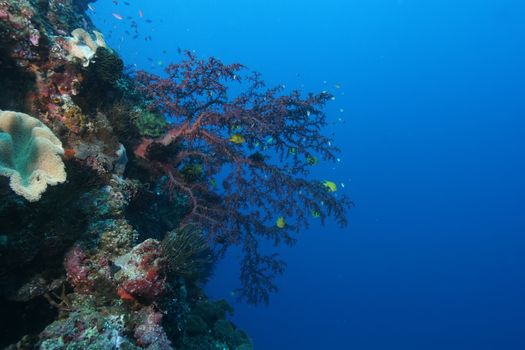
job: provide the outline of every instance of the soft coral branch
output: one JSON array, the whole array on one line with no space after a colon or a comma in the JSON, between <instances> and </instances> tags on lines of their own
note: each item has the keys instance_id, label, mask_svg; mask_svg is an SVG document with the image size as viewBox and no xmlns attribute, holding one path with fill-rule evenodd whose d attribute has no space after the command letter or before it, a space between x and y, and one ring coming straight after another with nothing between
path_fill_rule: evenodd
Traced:
<instances>
[{"instance_id":1,"label":"soft coral branch","mask_svg":"<svg viewBox=\"0 0 525 350\"><path fill-rule=\"evenodd\" d=\"M167 66L164 78L144 72L136 72L137 85L150 108L168 116L172 123L166 134L157 139L143 139L134 151L137 156L147 160L168 177L168 190L187 197L190 210L183 223L195 222L207 227L213 239L226 245L242 243L245 258L241 267L242 296L254 303L268 300L269 293L277 290L272 280L275 275L282 273L285 264L275 255L260 255L257 236L265 237L275 244L283 243L291 245L295 240L291 234L307 226L311 211L317 213L323 222L331 214L340 225L346 225L345 210L351 204L344 196L336 197L318 181L308 180L310 158L317 157L326 160L334 160L337 149L332 146L331 140L320 132L327 122L322 109L331 96L326 93L302 95L298 90L285 95L282 87L268 89L257 73L245 77L241 74L244 67L239 64L226 65L214 58L200 60L188 51L185 61ZM229 97L228 92L235 82L246 88L234 97ZM273 225L277 216L285 216L289 223L283 229ZM160 160L152 156L152 149L166 149L168 155ZM185 170L194 166L200 170L200 176L185 177ZM174 144L176 150L167 151ZM215 182L222 177L220 186Z\"/></svg>"}]
</instances>

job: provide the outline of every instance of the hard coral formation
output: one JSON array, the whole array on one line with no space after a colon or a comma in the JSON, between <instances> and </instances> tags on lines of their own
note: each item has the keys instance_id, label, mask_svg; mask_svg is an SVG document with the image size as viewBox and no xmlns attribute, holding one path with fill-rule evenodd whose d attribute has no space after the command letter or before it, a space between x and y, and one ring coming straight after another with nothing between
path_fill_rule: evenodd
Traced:
<instances>
[{"instance_id":1,"label":"hard coral formation","mask_svg":"<svg viewBox=\"0 0 525 350\"><path fill-rule=\"evenodd\" d=\"M54 185L66 181L66 174L63 161L60 156L64 153L61 142L50 129L37 119L26 114L8 111L0 111L0 175L10 177L10 187L18 194L32 202L40 199L48 185Z\"/></svg>"},{"instance_id":2,"label":"hard coral formation","mask_svg":"<svg viewBox=\"0 0 525 350\"><path fill-rule=\"evenodd\" d=\"M129 253L115 259L114 264L121 269L114 275L118 283L118 293L121 298L125 300L132 300L137 299L149 303L158 300L162 295L166 286L165 259L161 251L159 242L153 239L149 239L134 247Z\"/></svg>"},{"instance_id":3,"label":"hard coral formation","mask_svg":"<svg viewBox=\"0 0 525 350\"><path fill-rule=\"evenodd\" d=\"M66 46L65 48L68 53L67 59L72 60L76 58L81 62L84 67L87 67L95 55L99 48L107 48L103 35L97 31L93 31L95 37L95 41L87 31L81 28L78 28L71 32L71 37L66 37Z\"/></svg>"}]
</instances>

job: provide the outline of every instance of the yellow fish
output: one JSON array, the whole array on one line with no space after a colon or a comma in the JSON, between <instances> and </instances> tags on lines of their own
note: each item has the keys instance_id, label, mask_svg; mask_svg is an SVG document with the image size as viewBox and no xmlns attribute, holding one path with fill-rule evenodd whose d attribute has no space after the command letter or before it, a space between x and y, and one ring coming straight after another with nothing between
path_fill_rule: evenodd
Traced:
<instances>
[{"instance_id":1,"label":"yellow fish","mask_svg":"<svg viewBox=\"0 0 525 350\"><path fill-rule=\"evenodd\" d=\"M284 228L286 224L284 219L281 215L281 217L277 218L276 222L276 226L279 228Z\"/></svg>"},{"instance_id":2,"label":"yellow fish","mask_svg":"<svg viewBox=\"0 0 525 350\"><path fill-rule=\"evenodd\" d=\"M336 192L337 190L337 186L334 182L326 180L323 183L326 188L327 188L329 192Z\"/></svg>"},{"instance_id":3,"label":"yellow fish","mask_svg":"<svg viewBox=\"0 0 525 350\"><path fill-rule=\"evenodd\" d=\"M230 141L236 144L241 144L245 142L245 138L242 135L238 134L234 134L229 138L229 142Z\"/></svg>"},{"instance_id":4,"label":"yellow fish","mask_svg":"<svg viewBox=\"0 0 525 350\"><path fill-rule=\"evenodd\" d=\"M320 216L320 212L316 210L312 210L311 213L312 217L315 218L319 218Z\"/></svg>"}]
</instances>

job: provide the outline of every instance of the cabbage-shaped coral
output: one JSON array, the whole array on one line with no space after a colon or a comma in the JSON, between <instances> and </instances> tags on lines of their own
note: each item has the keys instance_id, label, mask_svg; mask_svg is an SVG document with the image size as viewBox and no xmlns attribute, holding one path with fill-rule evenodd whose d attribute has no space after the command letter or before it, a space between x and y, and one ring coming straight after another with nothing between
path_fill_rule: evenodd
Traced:
<instances>
[{"instance_id":1,"label":"cabbage-shaped coral","mask_svg":"<svg viewBox=\"0 0 525 350\"><path fill-rule=\"evenodd\" d=\"M147 111L143 111L134 121L137 128L142 136L152 138L156 138L164 134L167 130L168 124L164 118L160 115Z\"/></svg>"},{"instance_id":2,"label":"cabbage-shaped coral","mask_svg":"<svg viewBox=\"0 0 525 350\"><path fill-rule=\"evenodd\" d=\"M53 185L64 182L66 178L64 164L60 156L64 153L61 142L46 125L37 119L23 113L8 111L0 111L0 175L10 177L10 186L14 192L22 196L31 202L39 200L49 184Z\"/></svg>"}]
</instances>

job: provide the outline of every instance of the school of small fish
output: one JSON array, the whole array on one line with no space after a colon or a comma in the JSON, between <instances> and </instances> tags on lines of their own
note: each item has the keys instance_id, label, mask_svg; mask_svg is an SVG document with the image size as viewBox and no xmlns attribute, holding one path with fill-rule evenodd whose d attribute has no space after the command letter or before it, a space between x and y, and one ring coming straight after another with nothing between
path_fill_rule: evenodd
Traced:
<instances>
[{"instance_id":1,"label":"school of small fish","mask_svg":"<svg viewBox=\"0 0 525 350\"><path fill-rule=\"evenodd\" d=\"M128 24L129 28L124 30L125 34L132 39L137 39L141 36L139 32L139 20L149 24L154 22L150 19L146 18L143 10L139 8L137 12L138 19L135 19L131 16L124 16L117 12L111 12L111 16L117 21ZM229 141L238 145L242 144L246 141L243 135L239 133L234 133L229 137ZM328 192L332 193L337 192L337 184L329 180L325 180L321 182ZM282 229L286 227L286 222L284 216L279 216L275 222L277 228ZM258 142L254 142L256 147L262 146L264 150L267 149L267 144L271 146L274 141L273 137L269 136L265 141L266 145L262 145ZM307 164L312 166L318 164L318 157L308 155L306 159ZM164 60L155 60L151 56L146 59L151 62L153 67L154 60L158 66L164 66ZM317 210L311 210L311 217L316 218L321 217L321 212ZM94 14L97 10L92 4L87 4L88 9ZM149 35L142 35L145 41L151 41L153 36ZM341 83L336 83L332 86L339 91L342 87ZM217 184L215 179L210 179L210 185L216 188ZM339 117L336 122L346 123L344 119ZM116 0L112 0L113 5L119 5L120 1ZM290 149L290 154L295 154L297 149ZM128 6L132 5L127 1L121 3ZM177 46L177 51L180 55L182 50ZM340 184L341 188L345 188L345 185L342 181ZM331 96L331 101L336 100L336 96ZM309 110L306 113L308 117L312 114ZM235 128L231 131L240 131L240 128ZM341 162L341 158L336 158L337 163ZM296 73L296 77L301 78L300 73ZM340 107L339 112L343 113L344 109ZM281 85L282 89L286 89L286 85ZM107 36L111 38L111 30ZM167 50L163 50L163 54L167 54ZM325 80L323 82L325 85L329 82ZM328 146L331 146L331 142L328 140ZM120 42L124 41L124 37L122 37ZM237 75L232 78L237 80ZM323 93L328 93L328 91L323 91ZM339 94L344 95L344 91ZM322 207L324 202L320 202Z\"/></svg>"}]
</instances>

